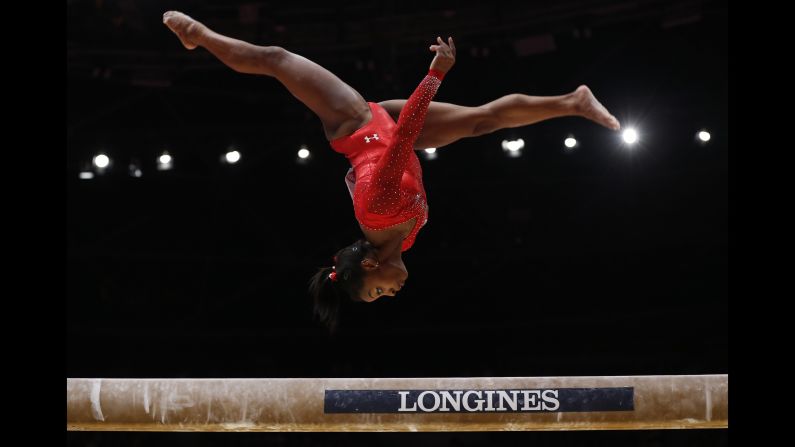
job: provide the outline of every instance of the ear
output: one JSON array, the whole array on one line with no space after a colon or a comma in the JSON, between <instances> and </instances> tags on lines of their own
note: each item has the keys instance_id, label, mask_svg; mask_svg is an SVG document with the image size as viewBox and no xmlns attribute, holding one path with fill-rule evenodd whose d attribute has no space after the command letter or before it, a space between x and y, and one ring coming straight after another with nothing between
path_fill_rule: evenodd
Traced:
<instances>
[{"instance_id":1,"label":"ear","mask_svg":"<svg viewBox=\"0 0 795 447\"><path fill-rule=\"evenodd\" d=\"M365 257L361 262L362 267L367 271L371 271L377 269L378 267L378 263L374 260L368 257Z\"/></svg>"}]
</instances>

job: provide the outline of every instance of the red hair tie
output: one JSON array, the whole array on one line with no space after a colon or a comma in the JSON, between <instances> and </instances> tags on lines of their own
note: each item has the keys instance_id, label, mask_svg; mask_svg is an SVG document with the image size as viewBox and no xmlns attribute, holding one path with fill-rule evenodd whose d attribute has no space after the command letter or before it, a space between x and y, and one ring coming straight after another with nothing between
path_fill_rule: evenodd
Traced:
<instances>
[{"instance_id":1,"label":"red hair tie","mask_svg":"<svg viewBox=\"0 0 795 447\"><path fill-rule=\"evenodd\" d=\"M337 280L337 275L336 271L332 271L329 275L329 279L330 278L332 282L336 282Z\"/></svg>"}]
</instances>

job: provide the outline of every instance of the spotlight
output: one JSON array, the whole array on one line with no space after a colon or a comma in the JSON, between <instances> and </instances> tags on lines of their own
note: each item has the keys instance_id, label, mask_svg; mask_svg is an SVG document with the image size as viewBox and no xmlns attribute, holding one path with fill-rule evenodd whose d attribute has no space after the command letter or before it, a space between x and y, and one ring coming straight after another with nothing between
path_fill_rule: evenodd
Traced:
<instances>
[{"instance_id":1,"label":"spotlight","mask_svg":"<svg viewBox=\"0 0 795 447\"><path fill-rule=\"evenodd\" d=\"M80 179L85 180L94 179L95 175L91 168L92 162L83 162L78 176Z\"/></svg>"},{"instance_id":2,"label":"spotlight","mask_svg":"<svg viewBox=\"0 0 795 447\"><path fill-rule=\"evenodd\" d=\"M622 134L622 137L625 143L630 144L630 145L636 143L638 139L638 134L635 129L631 128L627 128Z\"/></svg>"},{"instance_id":3,"label":"spotlight","mask_svg":"<svg viewBox=\"0 0 795 447\"><path fill-rule=\"evenodd\" d=\"M236 150L232 150L228 152L224 155L224 157L225 161L230 164L234 164L238 162L241 158L241 154Z\"/></svg>"},{"instance_id":4,"label":"spotlight","mask_svg":"<svg viewBox=\"0 0 795 447\"><path fill-rule=\"evenodd\" d=\"M569 137L564 140L564 144L566 148L571 149L572 149L577 146L578 143L576 139L572 137Z\"/></svg>"},{"instance_id":5,"label":"spotlight","mask_svg":"<svg viewBox=\"0 0 795 447\"><path fill-rule=\"evenodd\" d=\"M167 152L169 151L165 151L158 157L157 164L157 169L161 171L170 170L173 166L173 160L172 156Z\"/></svg>"},{"instance_id":6,"label":"spotlight","mask_svg":"<svg viewBox=\"0 0 795 447\"><path fill-rule=\"evenodd\" d=\"M128 169L129 175L136 178L140 178L142 176L142 172L140 168L140 164L138 160L134 158L133 158L130 163L128 167Z\"/></svg>"},{"instance_id":7,"label":"spotlight","mask_svg":"<svg viewBox=\"0 0 795 447\"><path fill-rule=\"evenodd\" d=\"M310 158L312 154L311 153L311 152L306 145L301 145L297 153L297 163L303 165L309 163Z\"/></svg>"},{"instance_id":8,"label":"spotlight","mask_svg":"<svg viewBox=\"0 0 795 447\"><path fill-rule=\"evenodd\" d=\"M93 162L94 166L101 170L106 169L110 164L110 160L108 156L103 153L100 153L93 158Z\"/></svg>"},{"instance_id":9,"label":"spotlight","mask_svg":"<svg viewBox=\"0 0 795 447\"><path fill-rule=\"evenodd\" d=\"M515 140L502 140L502 146L503 150L507 152L510 157L519 157L521 154L521 149L524 149L525 144L522 138Z\"/></svg>"}]
</instances>

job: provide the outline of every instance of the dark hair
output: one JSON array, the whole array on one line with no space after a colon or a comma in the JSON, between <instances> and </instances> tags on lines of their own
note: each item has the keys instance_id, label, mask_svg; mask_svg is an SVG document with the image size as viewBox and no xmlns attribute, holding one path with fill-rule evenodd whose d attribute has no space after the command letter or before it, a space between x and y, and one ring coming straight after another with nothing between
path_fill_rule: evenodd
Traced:
<instances>
[{"instance_id":1,"label":"dark hair","mask_svg":"<svg viewBox=\"0 0 795 447\"><path fill-rule=\"evenodd\" d=\"M346 297L353 301L362 301L359 294L363 284L364 271L361 262L372 249L371 244L364 239L360 239L352 244L338 251L335 255L336 262L334 267L321 267L312 277L309 282L309 291L313 299L313 309L315 317L332 332L336 329L338 321L338 315L342 300ZM336 281L332 281L329 277L332 271L336 271Z\"/></svg>"}]
</instances>

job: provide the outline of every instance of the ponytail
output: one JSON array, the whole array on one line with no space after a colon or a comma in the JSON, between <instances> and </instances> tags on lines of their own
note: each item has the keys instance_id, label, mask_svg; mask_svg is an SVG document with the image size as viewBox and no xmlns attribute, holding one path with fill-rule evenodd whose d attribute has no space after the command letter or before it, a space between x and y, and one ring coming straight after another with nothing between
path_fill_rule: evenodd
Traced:
<instances>
[{"instance_id":1,"label":"ponytail","mask_svg":"<svg viewBox=\"0 0 795 447\"><path fill-rule=\"evenodd\" d=\"M362 301L359 295L363 285L364 271L361 262L372 249L372 245L364 239L359 239L351 245L340 250L333 257L335 266L322 267L312 276L309 282L309 292L313 299L313 314L332 333L337 329L339 312L343 300L348 299L352 301Z\"/></svg>"}]
</instances>

